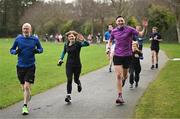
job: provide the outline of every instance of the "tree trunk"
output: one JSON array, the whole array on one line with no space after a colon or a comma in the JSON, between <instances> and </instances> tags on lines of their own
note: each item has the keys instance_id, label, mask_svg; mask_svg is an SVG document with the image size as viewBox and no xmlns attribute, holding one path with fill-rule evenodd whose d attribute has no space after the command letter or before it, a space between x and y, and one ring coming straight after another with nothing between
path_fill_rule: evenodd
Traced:
<instances>
[{"instance_id":1,"label":"tree trunk","mask_svg":"<svg viewBox=\"0 0 180 119\"><path fill-rule=\"evenodd\" d=\"M92 25L91 28L91 33L93 37L93 43L94 41L94 18L92 18L91 25Z\"/></svg>"},{"instance_id":2,"label":"tree trunk","mask_svg":"<svg viewBox=\"0 0 180 119\"><path fill-rule=\"evenodd\" d=\"M4 4L3 12L2 16L3 16L2 20L2 24L4 32L4 36L6 36L8 34L7 27L7 15L8 9L7 8L8 4L7 6L7 1L4 1L3 6Z\"/></svg>"},{"instance_id":3,"label":"tree trunk","mask_svg":"<svg viewBox=\"0 0 180 119\"><path fill-rule=\"evenodd\" d=\"M176 23L176 27L177 33L178 43L180 43L180 25L178 21Z\"/></svg>"},{"instance_id":4,"label":"tree trunk","mask_svg":"<svg viewBox=\"0 0 180 119\"><path fill-rule=\"evenodd\" d=\"M104 17L101 17L101 22L102 26L101 37L102 35L101 39L101 42L103 42L104 30Z\"/></svg>"}]
</instances>

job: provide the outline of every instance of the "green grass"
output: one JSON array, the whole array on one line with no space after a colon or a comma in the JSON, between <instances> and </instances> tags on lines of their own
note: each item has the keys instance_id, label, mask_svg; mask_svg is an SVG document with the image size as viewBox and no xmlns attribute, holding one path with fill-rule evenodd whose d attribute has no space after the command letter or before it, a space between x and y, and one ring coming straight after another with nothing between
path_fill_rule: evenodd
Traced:
<instances>
[{"instance_id":1,"label":"green grass","mask_svg":"<svg viewBox=\"0 0 180 119\"><path fill-rule=\"evenodd\" d=\"M172 60L168 61L166 65L160 72L156 78L156 80L150 84L150 85L144 95L140 100L136 108L134 115L134 117L139 119L140 118L180 118L180 71L180 61L170 61ZM165 51L169 58L173 58L177 57L180 58L180 44L161 44L161 49Z\"/></svg>"},{"instance_id":2,"label":"green grass","mask_svg":"<svg viewBox=\"0 0 180 119\"><path fill-rule=\"evenodd\" d=\"M42 43L42 45L44 49L44 53L36 55L36 74L35 85L33 85L32 89L32 93L33 95L44 91L48 89L58 85L66 81L65 68L65 63L60 67L56 66L61 52L63 47L63 44L48 43ZM23 99L23 95L20 86L19 82L16 75L16 68L17 56L12 55L8 52L13 42L13 40L4 39L0 39L0 108L3 108L14 103ZM108 64L108 61L104 52L105 46L103 45L92 45L88 47L86 47L81 49L81 53L82 71L81 75L99 68L104 66ZM66 59L63 60L66 61Z\"/></svg>"}]
</instances>

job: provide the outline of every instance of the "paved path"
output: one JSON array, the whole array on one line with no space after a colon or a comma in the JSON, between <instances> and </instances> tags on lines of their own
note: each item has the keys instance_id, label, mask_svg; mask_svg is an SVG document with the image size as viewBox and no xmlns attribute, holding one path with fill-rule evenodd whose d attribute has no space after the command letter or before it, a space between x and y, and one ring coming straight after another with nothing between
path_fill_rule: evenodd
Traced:
<instances>
[{"instance_id":1,"label":"paved path","mask_svg":"<svg viewBox=\"0 0 180 119\"><path fill-rule=\"evenodd\" d=\"M87 74L81 77L80 79L82 83L83 89L81 93L78 93L75 83L73 85L72 104L68 105L64 102L64 100L66 93L66 84L63 84L47 91L47 92L42 93L32 97L31 101L29 105L30 109L30 114L27 116L21 116L21 110L23 102L18 103L0 111L0 119L19 119L23 118L28 119L82 119L105 119L105 118L109 119L130 118L132 117L134 110L139 98L142 96L148 85L155 78L159 71L164 65L167 60L166 55L160 50L160 60L159 64L160 68L155 70L150 70L151 63L150 62L151 57L151 53L149 49L144 49L144 54L145 60L141 61L142 67L142 71L140 77L141 77L138 88L130 89L129 86L129 82L127 81L125 86L123 90L123 96L126 103L120 107L115 104L116 96L117 98L116 82L114 74L114 70L112 73L108 73L108 67L105 67L93 72Z\"/></svg>"}]
</instances>

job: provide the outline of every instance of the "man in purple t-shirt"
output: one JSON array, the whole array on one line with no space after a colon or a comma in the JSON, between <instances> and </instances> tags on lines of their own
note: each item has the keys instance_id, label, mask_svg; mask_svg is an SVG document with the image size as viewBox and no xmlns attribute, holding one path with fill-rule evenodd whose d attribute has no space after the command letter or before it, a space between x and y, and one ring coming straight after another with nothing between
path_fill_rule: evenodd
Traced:
<instances>
[{"instance_id":1,"label":"man in purple t-shirt","mask_svg":"<svg viewBox=\"0 0 180 119\"><path fill-rule=\"evenodd\" d=\"M122 88L124 85L126 78L127 80L128 74L128 69L131 62L132 54L132 41L134 37L138 35L138 33L134 28L125 25L125 21L123 17L122 16L118 16L116 19L117 28L116 26L116 28L112 30L111 35L109 42L109 49L111 45L113 40L115 41L115 47L113 60L115 71L115 73L117 81L118 97L116 101L116 103L124 103L124 101L122 97Z\"/></svg>"}]
</instances>

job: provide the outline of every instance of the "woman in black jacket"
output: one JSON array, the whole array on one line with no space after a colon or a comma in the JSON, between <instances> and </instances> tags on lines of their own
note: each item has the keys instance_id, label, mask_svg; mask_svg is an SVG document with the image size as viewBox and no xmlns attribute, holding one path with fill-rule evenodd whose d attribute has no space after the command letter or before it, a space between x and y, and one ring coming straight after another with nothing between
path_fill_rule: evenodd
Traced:
<instances>
[{"instance_id":1,"label":"woman in black jacket","mask_svg":"<svg viewBox=\"0 0 180 119\"><path fill-rule=\"evenodd\" d=\"M89 44L84 38L82 35L74 31L70 31L66 33L66 34L68 41L64 44L64 48L63 52L62 52L59 60L58 63L60 66L63 62L63 59L66 53L68 54L66 64L66 68L67 84L67 95L65 99L66 102L71 102L71 95L70 97L72 90L72 80L74 76L74 81L77 85L78 92L81 92L82 88L81 83L79 79L79 78L81 71L81 67L80 55L81 47L89 46Z\"/></svg>"}]
</instances>

